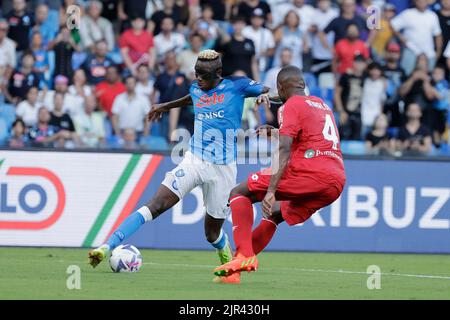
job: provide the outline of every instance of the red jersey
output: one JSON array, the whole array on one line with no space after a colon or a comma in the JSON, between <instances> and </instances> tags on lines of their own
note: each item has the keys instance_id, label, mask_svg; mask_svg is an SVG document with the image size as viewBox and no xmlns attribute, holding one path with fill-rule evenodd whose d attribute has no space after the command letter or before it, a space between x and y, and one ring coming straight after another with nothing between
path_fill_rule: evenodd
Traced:
<instances>
[{"instance_id":1,"label":"red jersey","mask_svg":"<svg viewBox=\"0 0 450 320\"><path fill-rule=\"evenodd\" d=\"M287 170L294 174L309 174L318 178L323 178L328 179L332 177L340 181L345 180L345 175L338 131L332 111L322 99L312 96L293 96L287 100L285 104L278 110L278 117L280 129L279 134L293 137L293 142L291 146L291 157Z\"/></svg>"},{"instance_id":2,"label":"red jersey","mask_svg":"<svg viewBox=\"0 0 450 320\"><path fill-rule=\"evenodd\" d=\"M99 103L103 110L107 112L110 117L112 114L112 106L115 98L120 94L126 91L126 87L123 83L119 81L113 84L109 84L107 81L103 81L96 85L95 90L95 94L98 99Z\"/></svg>"},{"instance_id":3,"label":"red jersey","mask_svg":"<svg viewBox=\"0 0 450 320\"><path fill-rule=\"evenodd\" d=\"M134 33L133 29L128 29L120 36L119 41L119 47L122 48L126 47L129 49L128 54L133 62L134 63L138 61L144 54L148 54L150 48L154 46L153 40L153 36L145 30L138 34Z\"/></svg>"},{"instance_id":4,"label":"red jersey","mask_svg":"<svg viewBox=\"0 0 450 320\"><path fill-rule=\"evenodd\" d=\"M335 54L337 58L338 62L337 71L341 74L345 73L349 69L353 68L353 63L355 56L359 55L363 55L366 59L369 58L369 51L366 45L363 40L358 40L351 42L347 39L341 39L336 43L335 48Z\"/></svg>"}]
</instances>

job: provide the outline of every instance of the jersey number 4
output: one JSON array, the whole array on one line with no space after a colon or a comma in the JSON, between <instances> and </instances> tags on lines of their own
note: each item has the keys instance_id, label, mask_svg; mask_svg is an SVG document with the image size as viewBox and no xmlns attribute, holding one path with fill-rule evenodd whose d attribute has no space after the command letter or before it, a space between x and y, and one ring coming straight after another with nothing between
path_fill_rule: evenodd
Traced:
<instances>
[{"instance_id":1,"label":"jersey number 4","mask_svg":"<svg viewBox=\"0 0 450 320\"><path fill-rule=\"evenodd\" d=\"M325 139L332 142L333 143L332 148L335 150L339 149L338 148L339 139L336 132L337 132L336 128L332 119L330 115L326 113L325 120L325 124L322 132Z\"/></svg>"}]
</instances>

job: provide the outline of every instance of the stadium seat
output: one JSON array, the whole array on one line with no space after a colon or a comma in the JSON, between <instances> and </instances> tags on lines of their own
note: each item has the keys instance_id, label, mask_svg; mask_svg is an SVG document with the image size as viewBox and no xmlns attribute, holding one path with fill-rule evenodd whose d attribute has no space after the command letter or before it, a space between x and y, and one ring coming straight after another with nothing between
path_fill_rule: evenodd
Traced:
<instances>
[{"instance_id":1,"label":"stadium seat","mask_svg":"<svg viewBox=\"0 0 450 320\"><path fill-rule=\"evenodd\" d=\"M150 136L144 137L144 136L140 138L139 144L144 146L149 149L159 151L165 151L170 150L169 144L168 143L165 138L158 136Z\"/></svg>"},{"instance_id":2,"label":"stadium seat","mask_svg":"<svg viewBox=\"0 0 450 320\"><path fill-rule=\"evenodd\" d=\"M304 75L304 79L308 88L309 88L310 92L316 88L318 86L317 81L317 80L314 74L307 72L305 72Z\"/></svg>"},{"instance_id":3,"label":"stadium seat","mask_svg":"<svg viewBox=\"0 0 450 320\"><path fill-rule=\"evenodd\" d=\"M325 73L321 73L318 78L318 86L322 89L334 89L335 85L335 78L332 72L325 72Z\"/></svg>"},{"instance_id":4,"label":"stadium seat","mask_svg":"<svg viewBox=\"0 0 450 320\"><path fill-rule=\"evenodd\" d=\"M111 135L109 137L108 135L105 139L107 147L114 149L118 149L122 147L122 145L121 141L117 136Z\"/></svg>"},{"instance_id":5,"label":"stadium seat","mask_svg":"<svg viewBox=\"0 0 450 320\"><path fill-rule=\"evenodd\" d=\"M9 137L9 133L7 127L6 121L4 119L0 118L0 146L3 146L6 142L7 138Z\"/></svg>"},{"instance_id":6,"label":"stadium seat","mask_svg":"<svg viewBox=\"0 0 450 320\"><path fill-rule=\"evenodd\" d=\"M365 142L364 141L350 140L343 140L345 141L341 141L341 149L344 154L351 155L362 155L366 154Z\"/></svg>"},{"instance_id":7,"label":"stadium seat","mask_svg":"<svg viewBox=\"0 0 450 320\"><path fill-rule=\"evenodd\" d=\"M13 105L9 104L1 104L0 107L0 119L3 119L5 122L6 130L8 130L10 129L12 124L15 120L16 116L15 112L15 108Z\"/></svg>"}]
</instances>

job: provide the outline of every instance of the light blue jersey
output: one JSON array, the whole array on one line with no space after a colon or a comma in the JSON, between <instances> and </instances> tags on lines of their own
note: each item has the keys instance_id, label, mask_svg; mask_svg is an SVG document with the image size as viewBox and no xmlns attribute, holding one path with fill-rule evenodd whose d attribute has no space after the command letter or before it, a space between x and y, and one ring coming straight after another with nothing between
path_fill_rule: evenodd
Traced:
<instances>
[{"instance_id":1,"label":"light blue jersey","mask_svg":"<svg viewBox=\"0 0 450 320\"><path fill-rule=\"evenodd\" d=\"M208 91L204 91L200 89L196 81L190 86L190 94L193 101L195 117L194 128L194 134L190 141L190 148L192 153L204 160L216 164L228 164L236 161L237 148L236 147L236 130L241 128L241 122L243 110L244 99L248 97L255 97L261 94L263 90L263 85L246 77L226 77L214 88Z\"/></svg>"}]
</instances>

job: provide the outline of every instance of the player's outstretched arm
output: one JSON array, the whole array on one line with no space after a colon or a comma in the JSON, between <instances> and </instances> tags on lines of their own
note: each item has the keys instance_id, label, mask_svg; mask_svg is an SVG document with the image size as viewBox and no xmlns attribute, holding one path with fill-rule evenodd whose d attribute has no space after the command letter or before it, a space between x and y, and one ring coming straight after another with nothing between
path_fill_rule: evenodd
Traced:
<instances>
[{"instance_id":1,"label":"player's outstretched arm","mask_svg":"<svg viewBox=\"0 0 450 320\"><path fill-rule=\"evenodd\" d=\"M272 166L272 173L269 186L266 194L262 202L262 208L264 213L271 215L272 213L272 207L276 200L275 197L275 193L279 183L283 175L289 160L291 151L291 145L293 141L292 137L284 135L280 135L279 140L279 146L277 152L273 155Z\"/></svg>"},{"instance_id":2,"label":"player's outstretched arm","mask_svg":"<svg viewBox=\"0 0 450 320\"><path fill-rule=\"evenodd\" d=\"M159 120L162 116L163 113L168 111L171 109L181 107L189 106L193 103L192 99L190 95L187 95L179 99L164 103L154 105L151 110L147 115L147 120L150 121L154 121Z\"/></svg>"}]
</instances>

